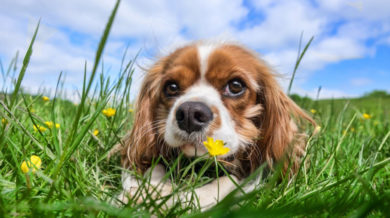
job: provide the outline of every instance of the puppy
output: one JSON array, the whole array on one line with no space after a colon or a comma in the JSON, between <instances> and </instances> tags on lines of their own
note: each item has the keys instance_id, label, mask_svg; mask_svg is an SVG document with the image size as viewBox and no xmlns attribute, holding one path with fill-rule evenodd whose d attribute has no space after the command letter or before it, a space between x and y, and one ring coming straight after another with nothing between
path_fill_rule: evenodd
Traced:
<instances>
[{"instance_id":1,"label":"puppy","mask_svg":"<svg viewBox=\"0 0 390 218\"><path fill-rule=\"evenodd\" d=\"M296 171L305 152L306 136L301 128L306 122L315 125L313 120L287 96L282 91L269 67L254 52L235 44L198 42L178 49L157 61L148 71L144 79L136 104L134 125L130 134L124 138L121 162L125 169L134 170L141 174L147 173L153 161L160 157L170 160L175 159L180 151L189 157L204 155L207 151L202 142L206 140L206 136L224 141L226 147L230 149L228 153L217 157L225 162L231 163L226 166L231 176L224 176L195 190L200 209L204 210L214 205L233 190L241 181L252 173L261 165L266 163L270 170L278 162L282 164L286 170ZM125 203L127 195L132 195L139 185L139 180L125 170L122 175L123 193L119 196ZM162 165L157 165L150 174L152 185L162 184L160 190L162 196L171 192L171 182L159 183L166 172ZM189 194L181 193L184 198Z\"/></svg>"}]
</instances>

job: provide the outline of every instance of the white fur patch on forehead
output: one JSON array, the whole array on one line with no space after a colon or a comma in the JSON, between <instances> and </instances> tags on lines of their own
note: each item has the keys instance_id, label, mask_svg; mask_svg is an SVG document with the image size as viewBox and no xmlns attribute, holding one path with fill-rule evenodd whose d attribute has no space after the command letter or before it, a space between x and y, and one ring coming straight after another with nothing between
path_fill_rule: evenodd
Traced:
<instances>
[{"instance_id":1,"label":"white fur patch on forehead","mask_svg":"<svg viewBox=\"0 0 390 218\"><path fill-rule=\"evenodd\" d=\"M201 78L204 78L207 70L208 64L208 59L209 57L216 48L220 46L219 45L215 43L202 43L197 45L198 53L199 57L199 61L201 73Z\"/></svg>"},{"instance_id":2,"label":"white fur patch on forehead","mask_svg":"<svg viewBox=\"0 0 390 218\"><path fill-rule=\"evenodd\" d=\"M175 104L181 104L187 101L201 101L206 104L211 106L219 102L221 102L220 97L220 95L216 89L211 85L206 82L202 81L201 81L189 88L186 93L177 100Z\"/></svg>"}]
</instances>

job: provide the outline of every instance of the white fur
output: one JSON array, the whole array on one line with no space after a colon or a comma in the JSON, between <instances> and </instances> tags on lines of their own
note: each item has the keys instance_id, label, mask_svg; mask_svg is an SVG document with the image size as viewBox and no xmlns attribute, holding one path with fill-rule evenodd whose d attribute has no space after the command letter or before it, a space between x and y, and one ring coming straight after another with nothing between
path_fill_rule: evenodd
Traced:
<instances>
[{"instance_id":1,"label":"white fur","mask_svg":"<svg viewBox=\"0 0 390 218\"><path fill-rule=\"evenodd\" d=\"M189 134L178 127L175 115L178 107L185 102L190 101L198 101L204 103L210 108L215 107L219 112L213 114L215 120L220 115L221 124L220 128L214 131L212 136L207 135L216 139L223 140L230 151L222 157L234 154L245 141L235 132L235 125L228 110L223 104L220 93L206 80L205 76L208 70L208 60L213 51L217 48L219 44L204 44L198 44L199 61L201 73L200 79L176 100L170 111L166 121L166 130L164 135L164 139L167 144L172 147L180 147L183 153L189 156L202 155L207 152L202 142L206 140L206 135L209 129L208 127L201 131ZM233 181L226 176L221 177L215 180L210 183L196 189L192 192L179 192L176 196L172 196L166 203L168 207L173 206L175 199L179 200L184 203L190 202L194 193L201 210L205 210L213 206L236 188L236 184L241 182L232 175ZM160 196L165 196L171 193L172 187L169 181L160 182L165 174L165 170L161 165L157 165L151 173L151 177L150 184L159 188L160 192ZM126 172L122 172L122 177L123 191L118 198L125 203L127 202L127 197L136 191L140 184L138 179ZM254 190L260 180L260 176L256 181L244 186L243 190L247 192ZM251 80L251 84L255 89L259 88L256 82ZM145 175L150 175L150 173L145 173Z\"/></svg>"},{"instance_id":2,"label":"white fur","mask_svg":"<svg viewBox=\"0 0 390 218\"><path fill-rule=\"evenodd\" d=\"M236 184L240 185L241 181L231 174L231 178L224 176L217 179L210 183L198 188L193 191L179 192L172 196L165 203L168 208L172 206L179 201L183 204L198 203L198 207L203 211L207 210L216 204L230 193L237 188ZM159 192L154 194L160 197L164 197L172 194L172 185L169 180L167 181L163 181L165 171L162 165L156 165L151 174L151 180L147 185L152 185L151 190L156 190ZM128 197L132 197L140 191L138 189L141 182L134 177L128 175L133 182L130 188L124 184L124 191L117 198L124 203L128 202ZM252 191L260 185L260 176L257 180L243 186L241 190L247 193ZM237 194L244 194L240 190ZM144 199L138 199L138 201L142 201ZM146 175L150 175L150 173L146 173Z\"/></svg>"},{"instance_id":3,"label":"white fur","mask_svg":"<svg viewBox=\"0 0 390 218\"><path fill-rule=\"evenodd\" d=\"M201 76L202 80L204 78L207 71L209 57L212 53L218 46L217 44L213 43L200 43L202 44L198 44L197 48L198 52L200 68L201 72Z\"/></svg>"},{"instance_id":4,"label":"white fur","mask_svg":"<svg viewBox=\"0 0 390 218\"><path fill-rule=\"evenodd\" d=\"M193 86L183 95L178 98L172 107L167 119L167 123L165 135L165 140L167 144L173 147L178 147L190 143L195 144L194 150L198 148L198 155L202 155L206 152L202 143L202 141L206 141L206 132L208 131L209 127L200 132L194 132L189 135L178 127L177 122L175 117L175 113L178 107L185 102L190 101L198 101L205 104L211 108L212 106L216 107L219 112L221 123L221 127L215 131L213 135L209 136L215 139L223 140L226 144L226 147L230 148L230 152L223 156L227 156L234 153L238 150L240 143L239 137L235 130L234 124L226 107L224 106L219 93L214 87L206 82L201 80L197 84ZM187 151L186 155L190 155L196 153L193 151ZM216 118L217 114L214 114L214 119Z\"/></svg>"},{"instance_id":5,"label":"white fur","mask_svg":"<svg viewBox=\"0 0 390 218\"><path fill-rule=\"evenodd\" d=\"M206 134L209 128L208 127L200 132L194 132L189 135L189 134L179 128L175 117L175 113L180 105L188 101L198 101L203 103L210 107L216 107L219 113L221 123L221 127L214 132L213 135L207 135L209 137L216 139L222 140L226 143L226 147L230 148L230 152L221 157L236 153L242 141L235 130L235 125L227 109L223 104L220 93L212 85L206 81L205 76L207 71L208 59L210 55L218 46L217 44L202 44L198 46L198 50L201 72L201 76L200 80L187 90L185 94L181 96L176 100L169 113L166 123L166 131L164 135L164 138L168 145L174 147L178 147L182 146L182 151L188 156L202 155L207 152L202 143L202 141L206 140ZM214 120L218 114L214 113Z\"/></svg>"}]
</instances>

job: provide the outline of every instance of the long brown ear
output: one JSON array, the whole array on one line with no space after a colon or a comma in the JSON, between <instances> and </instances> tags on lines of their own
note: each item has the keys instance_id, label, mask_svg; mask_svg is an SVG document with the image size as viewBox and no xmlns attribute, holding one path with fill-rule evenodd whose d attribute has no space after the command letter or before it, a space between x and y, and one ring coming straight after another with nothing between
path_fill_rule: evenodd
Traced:
<instances>
[{"instance_id":1,"label":"long brown ear","mask_svg":"<svg viewBox=\"0 0 390 218\"><path fill-rule=\"evenodd\" d=\"M292 161L291 169L294 171L299 167L300 159L305 153L306 140L306 135L300 132L299 126L305 127L304 123L311 123L315 126L313 119L309 116L298 106L283 92L275 79L275 75L270 72L269 68L264 65L260 62L257 68L258 74L258 81L260 88L258 95L258 103L260 103L264 109L259 122L261 133L257 144L259 148L261 157L249 157L252 161L252 165L258 165L266 161L271 168L275 163L284 160L285 170Z\"/></svg>"},{"instance_id":2,"label":"long brown ear","mask_svg":"<svg viewBox=\"0 0 390 218\"><path fill-rule=\"evenodd\" d=\"M140 92L135 105L135 115L134 124L131 133L125 137L123 141L124 147L122 150L122 156L121 161L122 165L125 169L134 168L134 167L140 172L144 172L151 164L152 160L158 156L160 149L157 143L156 129L154 127L154 114L153 112L156 106L160 81L161 72L163 71L165 60L160 60L147 72L140 90Z\"/></svg>"}]
</instances>

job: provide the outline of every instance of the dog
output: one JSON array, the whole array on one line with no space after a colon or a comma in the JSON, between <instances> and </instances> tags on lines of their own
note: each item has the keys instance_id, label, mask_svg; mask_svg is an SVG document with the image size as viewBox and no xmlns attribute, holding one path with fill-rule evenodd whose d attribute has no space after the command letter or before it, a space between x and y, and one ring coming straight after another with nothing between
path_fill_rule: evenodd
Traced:
<instances>
[{"instance_id":1,"label":"dog","mask_svg":"<svg viewBox=\"0 0 390 218\"><path fill-rule=\"evenodd\" d=\"M160 163L151 170L152 162L158 158L174 159L179 152L189 157L205 155L207 151L202 142L208 137L222 140L230 151L223 155L218 156L218 160L230 163L226 166L231 176L223 176L195 190L200 210L207 210L235 189L246 178L262 165L267 164L270 170L278 163L293 173L298 169L305 152L307 137L304 128L308 122L315 126L314 120L298 106L283 92L269 66L254 52L238 44L227 43L196 42L177 49L168 55L161 58L147 71L136 102L134 124L132 131L122 140L123 148L121 152L121 164L125 170L122 174L123 191L120 195L120 200L126 203L128 197L138 190L139 180L131 171L151 176L150 183L155 186L162 184L159 189L161 195L169 195L172 187L169 180L160 183L165 174L165 168ZM187 198L188 193L182 193L181 199ZM250 191L254 186L245 188Z\"/></svg>"}]
</instances>

